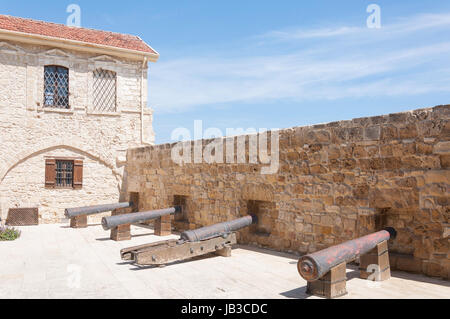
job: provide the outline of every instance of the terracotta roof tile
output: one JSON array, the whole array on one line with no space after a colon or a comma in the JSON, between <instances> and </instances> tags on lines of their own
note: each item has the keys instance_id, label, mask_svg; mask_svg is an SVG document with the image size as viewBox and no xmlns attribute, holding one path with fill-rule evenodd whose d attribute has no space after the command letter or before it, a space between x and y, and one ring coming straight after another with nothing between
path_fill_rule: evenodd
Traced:
<instances>
[{"instance_id":1,"label":"terracotta roof tile","mask_svg":"<svg viewBox=\"0 0 450 319\"><path fill-rule=\"evenodd\" d=\"M4 15L0 15L0 29L38 35L53 37L62 39L73 40L93 44L103 45L112 47L121 48L157 54L154 50L141 39L136 36L105 31L83 28L71 27L61 24L47 22Z\"/></svg>"}]
</instances>

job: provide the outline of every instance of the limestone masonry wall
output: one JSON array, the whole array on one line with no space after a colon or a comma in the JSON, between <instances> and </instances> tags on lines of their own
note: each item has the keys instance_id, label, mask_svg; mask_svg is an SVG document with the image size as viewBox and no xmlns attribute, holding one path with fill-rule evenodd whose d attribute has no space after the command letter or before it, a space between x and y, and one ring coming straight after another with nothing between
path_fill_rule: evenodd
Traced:
<instances>
[{"instance_id":1,"label":"limestone masonry wall","mask_svg":"<svg viewBox=\"0 0 450 319\"><path fill-rule=\"evenodd\" d=\"M288 129L280 131L280 169L276 174L262 175L260 164L187 164L180 166L171 161L171 144L132 149L127 153L127 193L138 192L140 209L155 209L178 203L184 204L185 214L176 218L175 225L178 230L203 226L236 218L251 212L259 215L259 224L240 232L239 242L302 254L314 251L391 226L398 230L398 238L390 241L391 267L446 278L450 278L450 226L449 222L450 146L450 105L408 112ZM203 141L204 146L211 141Z\"/></svg>"}]
</instances>

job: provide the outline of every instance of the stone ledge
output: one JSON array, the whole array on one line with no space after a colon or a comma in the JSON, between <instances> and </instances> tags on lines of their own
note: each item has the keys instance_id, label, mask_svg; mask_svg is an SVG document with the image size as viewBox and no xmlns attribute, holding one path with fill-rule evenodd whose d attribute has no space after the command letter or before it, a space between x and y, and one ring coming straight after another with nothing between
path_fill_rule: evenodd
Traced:
<instances>
[{"instance_id":1,"label":"stone ledge","mask_svg":"<svg viewBox=\"0 0 450 319\"><path fill-rule=\"evenodd\" d=\"M44 107L39 109L38 108L38 112L51 113L56 113L72 115L76 112L72 109L64 109L54 108Z\"/></svg>"},{"instance_id":2,"label":"stone ledge","mask_svg":"<svg viewBox=\"0 0 450 319\"><path fill-rule=\"evenodd\" d=\"M119 117L123 114L120 112L92 112L88 111L87 113L86 111L86 115L91 116L108 116L115 117Z\"/></svg>"}]
</instances>

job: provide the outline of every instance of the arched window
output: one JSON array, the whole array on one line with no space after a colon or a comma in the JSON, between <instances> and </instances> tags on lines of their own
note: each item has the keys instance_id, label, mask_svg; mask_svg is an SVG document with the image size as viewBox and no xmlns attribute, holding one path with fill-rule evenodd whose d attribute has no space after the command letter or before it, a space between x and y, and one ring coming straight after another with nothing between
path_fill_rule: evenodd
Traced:
<instances>
[{"instance_id":1,"label":"arched window","mask_svg":"<svg viewBox=\"0 0 450 319\"><path fill-rule=\"evenodd\" d=\"M69 103L69 71L66 67L50 65L44 67L44 106L49 107L68 109L70 108Z\"/></svg>"},{"instance_id":2,"label":"arched window","mask_svg":"<svg viewBox=\"0 0 450 319\"><path fill-rule=\"evenodd\" d=\"M102 69L96 69L93 74L93 92L94 96L93 101L93 105L94 111L101 112L116 112L116 74L115 72Z\"/></svg>"}]
</instances>

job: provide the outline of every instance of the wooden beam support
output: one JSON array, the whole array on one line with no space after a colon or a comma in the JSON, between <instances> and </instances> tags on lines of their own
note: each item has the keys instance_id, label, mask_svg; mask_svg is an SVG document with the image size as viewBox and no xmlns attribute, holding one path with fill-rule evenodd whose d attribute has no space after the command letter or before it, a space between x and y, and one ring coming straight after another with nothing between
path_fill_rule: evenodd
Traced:
<instances>
[{"instance_id":1,"label":"wooden beam support","mask_svg":"<svg viewBox=\"0 0 450 319\"><path fill-rule=\"evenodd\" d=\"M81 216L77 216L70 219L70 227L73 228L86 228L88 227L87 222L87 215L79 215Z\"/></svg>"},{"instance_id":2,"label":"wooden beam support","mask_svg":"<svg viewBox=\"0 0 450 319\"><path fill-rule=\"evenodd\" d=\"M110 239L114 240L115 241L122 241L131 240L131 227L130 223L125 225L121 225L117 227L112 228L110 234ZM117 209L113 211L112 212L112 216L114 216L129 213L130 209L128 208L124 208L126 209Z\"/></svg>"},{"instance_id":3,"label":"wooden beam support","mask_svg":"<svg viewBox=\"0 0 450 319\"><path fill-rule=\"evenodd\" d=\"M309 294L327 298L330 299L338 298L347 294L346 287L346 263L344 262L334 267L326 274L318 280L307 283L307 293Z\"/></svg>"},{"instance_id":4,"label":"wooden beam support","mask_svg":"<svg viewBox=\"0 0 450 319\"><path fill-rule=\"evenodd\" d=\"M157 236L168 236L172 234L172 216L170 215L164 215L166 216L162 216L155 221L154 226L154 234Z\"/></svg>"},{"instance_id":5,"label":"wooden beam support","mask_svg":"<svg viewBox=\"0 0 450 319\"><path fill-rule=\"evenodd\" d=\"M390 265L389 258L388 245L387 241L383 241L377 245L378 246L366 254L360 256L360 279L371 279L375 281L383 281L387 280L391 278Z\"/></svg>"}]
</instances>

